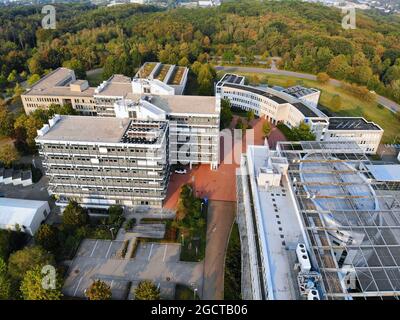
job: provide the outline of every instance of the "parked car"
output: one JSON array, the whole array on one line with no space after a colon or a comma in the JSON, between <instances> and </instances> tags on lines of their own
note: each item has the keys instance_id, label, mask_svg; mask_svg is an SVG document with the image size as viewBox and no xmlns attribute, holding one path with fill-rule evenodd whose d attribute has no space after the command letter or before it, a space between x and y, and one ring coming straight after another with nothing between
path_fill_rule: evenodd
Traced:
<instances>
[{"instance_id":1,"label":"parked car","mask_svg":"<svg viewBox=\"0 0 400 320\"><path fill-rule=\"evenodd\" d=\"M186 174L187 172L187 170L183 168L176 168L174 172L178 174Z\"/></svg>"}]
</instances>

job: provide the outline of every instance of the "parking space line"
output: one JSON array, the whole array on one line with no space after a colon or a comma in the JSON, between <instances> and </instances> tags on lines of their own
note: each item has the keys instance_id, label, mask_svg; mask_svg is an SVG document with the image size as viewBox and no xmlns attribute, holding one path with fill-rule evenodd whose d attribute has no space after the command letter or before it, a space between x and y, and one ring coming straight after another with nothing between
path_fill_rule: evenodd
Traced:
<instances>
[{"instance_id":1,"label":"parking space line","mask_svg":"<svg viewBox=\"0 0 400 320\"><path fill-rule=\"evenodd\" d=\"M168 245L165 245L164 255L163 256L163 260L162 260L164 263L165 259Z\"/></svg>"},{"instance_id":2,"label":"parking space line","mask_svg":"<svg viewBox=\"0 0 400 320\"><path fill-rule=\"evenodd\" d=\"M108 255L112 245L112 241L110 241L110 244L105 256L106 259Z\"/></svg>"},{"instance_id":3,"label":"parking space line","mask_svg":"<svg viewBox=\"0 0 400 320\"><path fill-rule=\"evenodd\" d=\"M81 280L79 280L74 292L73 296L76 296L77 291L83 278L82 276L80 279Z\"/></svg>"},{"instance_id":4,"label":"parking space line","mask_svg":"<svg viewBox=\"0 0 400 320\"><path fill-rule=\"evenodd\" d=\"M92 257L95 250L97 246L98 242L98 240L96 240L95 244L92 250L90 257Z\"/></svg>"},{"instance_id":5,"label":"parking space line","mask_svg":"<svg viewBox=\"0 0 400 320\"><path fill-rule=\"evenodd\" d=\"M148 256L148 260L150 260L151 255L154 244L151 244L151 246L150 251Z\"/></svg>"},{"instance_id":6,"label":"parking space line","mask_svg":"<svg viewBox=\"0 0 400 320\"><path fill-rule=\"evenodd\" d=\"M113 284L113 280L111 280L110 286L110 290L112 288Z\"/></svg>"}]
</instances>

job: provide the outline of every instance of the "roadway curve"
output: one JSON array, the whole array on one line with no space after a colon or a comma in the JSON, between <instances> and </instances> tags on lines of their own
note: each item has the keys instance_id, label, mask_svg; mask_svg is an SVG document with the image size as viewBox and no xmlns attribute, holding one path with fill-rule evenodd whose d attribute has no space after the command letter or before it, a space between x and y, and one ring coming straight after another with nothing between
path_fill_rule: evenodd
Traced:
<instances>
[{"instance_id":1,"label":"roadway curve","mask_svg":"<svg viewBox=\"0 0 400 320\"><path fill-rule=\"evenodd\" d=\"M272 74L295 77L304 79L313 80L317 80L316 75L309 74L277 69L273 63L272 68L245 67L235 66L223 66L219 65L214 68L218 71L235 72L242 72L257 73ZM390 100L383 96L376 94L376 101L383 106L389 110L393 112L400 112L400 105L395 102ZM336 87L340 87L341 81L334 79L330 79L328 83Z\"/></svg>"}]
</instances>

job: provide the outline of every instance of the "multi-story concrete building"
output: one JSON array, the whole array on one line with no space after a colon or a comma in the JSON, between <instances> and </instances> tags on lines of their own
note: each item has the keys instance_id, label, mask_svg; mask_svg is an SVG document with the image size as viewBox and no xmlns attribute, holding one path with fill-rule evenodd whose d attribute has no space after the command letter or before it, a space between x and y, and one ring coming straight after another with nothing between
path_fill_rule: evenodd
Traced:
<instances>
[{"instance_id":1,"label":"multi-story concrete building","mask_svg":"<svg viewBox=\"0 0 400 320\"><path fill-rule=\"evenodd\" d=\"M282 123L290 127L295 127L303 122L309 125L311 129L315 134L318 141L343 141L348 140L357 142L362 149L367 153L374 154L376 153L383 134L383 129L373 122L369 122L360 117L329 117L318 109L318 103L320 92L316 89L297 86L279 90L271 88L257 88L250 86L244 84L244 77L231 74L227 74L216 84L216 93L220 98L230 100L231 106L248 111L251 110L258 116L266 118L274 124Z\"/></svg>"},{"instance_id":2,"label":"multi-story concrete building","mask_svg":"<svg viewBox=\"0 0 400 320\"><path fill-rule=\"evenodd\" d=\"M42 78L37 82L21 96L22 102L26 113L28 114L39 108L46 108L53 104L65 105L66 104L71 104L74 109L84 112L94 112L95 108L95 102L94 98L95 88L89 86L88 82L85 80L76 80L74 71L66 68L58 68Z\"/></svg>"},{"instance_id":3,"label":"multi-story concrete building","mask_svg":"<svg viewBox=\"0 0 400 320\"><path fill-rule=\"evenodd\" d=\"M43 78L35 84L23 95L22 99L26 113L30 113L38 108L45 108L53 104L63 105L69 103L82 115L107 117L130 118L144 120L164 120L170 122L170 136L171 163L181 162L185 164L208 163L214 170L219 164L219 130L220 102L218 97L192 96L186 96L180 95L183 91L186 84L188 69L183 67L165 65L158 63L145 63L138 73L143 77L132 79L122 75L114 75L95 88L88 87L87 81L77 80L73 71L65 68L59 68Z\"/></svg>"},{"instance_id":4,"label":"multi-story concrete building","mask_svg":"<svg viewBox=\"0 0 400 320\"><path fill-rule=\"evenodd\" d=\"M83 206L90 208L106 208L113 204L129 206L144 206L161 207L165 197L169 176L169 133L168 121L146 121L105 117L65 116L56 116L39 131L36 140L46 174L49 178L49 194L56 196L58 206L65 206L69 200L75 200Z\"/></svg>"}]
</instances>

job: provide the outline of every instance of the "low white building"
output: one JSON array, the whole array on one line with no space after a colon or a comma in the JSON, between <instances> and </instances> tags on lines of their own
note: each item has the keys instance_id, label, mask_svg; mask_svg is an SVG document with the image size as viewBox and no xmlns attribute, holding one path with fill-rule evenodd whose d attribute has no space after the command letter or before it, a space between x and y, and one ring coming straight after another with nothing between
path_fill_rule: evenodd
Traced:
<instances>
[{"instance_id":1,"label":"low white building","mask_svg":"<svg viewBox=\"0 0 400 320\"><path fill-rule=\"evenodd\" d=\"M253 111L256 116L263 117L274 124L282 123L291 128L297 126L303 122L310 126L311 131L315 134L317 141L355 141L363 151L369 154L375 154L377 150L384 132L380 126L361 117L329 117L318 108L318 103L320 95L320 91L316 89L297 86L282 89L278 87L272 88L268 87L264 88L259 88L250 86L244 84L244 77L233 74L225 74L223 78L216 84L216 96L221 98L229 100L232 107L239 108L246 111Z\"/></svg>"},{"instance_id":2,"label":"low white building","mask_svg":"<svg viewBox=\"0 0 400 320\"><path fill-rule=\"evenodd\" d=\"M50 208L47 201L42 201L7 198L0 198L0 229L12 230L16 230L19 228L21 231L33 236L36 232L42 223L50 213Z\"/></svg>"}]
</instances>

